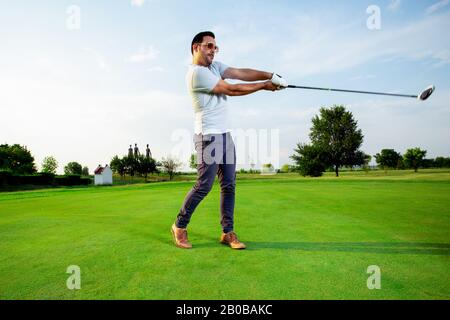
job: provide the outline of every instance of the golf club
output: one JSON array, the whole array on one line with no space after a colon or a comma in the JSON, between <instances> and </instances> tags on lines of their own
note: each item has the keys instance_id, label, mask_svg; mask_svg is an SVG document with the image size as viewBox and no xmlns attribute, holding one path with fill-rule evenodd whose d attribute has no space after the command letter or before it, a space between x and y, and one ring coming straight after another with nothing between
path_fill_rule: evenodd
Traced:
<instances>
[{"instance_id":1,"label":"golf club","mask_svg":"<svg viewBox=\"0 0 450 320\"><path fill-rule=\"evenodd\" d=\"M324 88L317 87L297 86L295 85L288 85L287 88L307 89L314 90L319 90L339 92L357 93L364 94L383 95L401 97L415 98L419 100L424 101L428 99L434 91L436 86L432 85L429 86L425 89L418 95L395 94L393 93L372 92L366 91L346 90L342 89Z\"/></svg>"}]
</instances>

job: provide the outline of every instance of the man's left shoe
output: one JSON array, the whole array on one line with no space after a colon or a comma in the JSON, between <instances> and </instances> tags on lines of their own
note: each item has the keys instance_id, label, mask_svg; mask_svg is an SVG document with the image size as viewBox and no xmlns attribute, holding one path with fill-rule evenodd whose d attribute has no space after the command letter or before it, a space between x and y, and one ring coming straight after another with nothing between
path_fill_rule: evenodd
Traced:
<instances>
[{"instance_id":1,"label":"man's left shoe","mask_svg":"<svg viewBox=\"0 0 450 320\"><path fill-rule=\"evenodd\" d=\"M235 232L232 231L227 233L222 233L222 234L220 242L223 244L229 245L232 249L245 249L246 247L246 245L238 240L238 238Z\"/></svg>"}]
</instances>

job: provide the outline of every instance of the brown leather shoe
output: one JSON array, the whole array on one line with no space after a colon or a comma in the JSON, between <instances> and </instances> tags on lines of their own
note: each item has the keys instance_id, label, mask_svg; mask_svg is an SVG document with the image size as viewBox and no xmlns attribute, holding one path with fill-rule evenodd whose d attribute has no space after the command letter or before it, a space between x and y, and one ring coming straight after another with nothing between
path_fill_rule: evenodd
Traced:
<instances>
[{"instance_id":1,"label":"brown leather shoe","mask_svg":"<svg viewBox=\"0 0 450 320\"><path fill-rule=\"evenodd\" d=\"M237 236L235 232L232 231L228 233L222 233L222 234L220 242L223 244L229 245L232 249L245 249L246 247L246 245L238 240Z\"/></svg>"},{"instance_id":2,"label":"brown leather shoe","mask_svg":"<svg viewBox=\"0 0 450 320\"><path fill-rule=\"evenodd\" d=\"M188 242L187 229L185 228L180 228L176 227L175 223L171 226L171 230L173 237L175 243L177 247L185 249L189 249L193 247L189 241Z\"/></svg>"}]
</instances>

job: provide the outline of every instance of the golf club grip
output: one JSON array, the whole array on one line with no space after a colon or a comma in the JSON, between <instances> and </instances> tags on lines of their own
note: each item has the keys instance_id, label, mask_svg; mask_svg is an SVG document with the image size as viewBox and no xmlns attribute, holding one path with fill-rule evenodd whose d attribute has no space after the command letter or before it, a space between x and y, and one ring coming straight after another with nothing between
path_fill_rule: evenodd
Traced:
<instances>
[{"instance_id":1,"label":"golf club grip","mask_svg":"<svg viewBox=\"0 0 450 320\"><path fill-rule=\"evenodd\" d=\"M395 96L400 97L419 98L417 97L419 96L415 95L396 94L392 93L373 92L365 91L348 90L340 89L326 88L314 87L300 86L292 85L288 85L287 89L288 88L306 89L313 90L320 90L324 91L343 92L354 93L367 94L380 95Z\"/></svg>"}]
</instances>

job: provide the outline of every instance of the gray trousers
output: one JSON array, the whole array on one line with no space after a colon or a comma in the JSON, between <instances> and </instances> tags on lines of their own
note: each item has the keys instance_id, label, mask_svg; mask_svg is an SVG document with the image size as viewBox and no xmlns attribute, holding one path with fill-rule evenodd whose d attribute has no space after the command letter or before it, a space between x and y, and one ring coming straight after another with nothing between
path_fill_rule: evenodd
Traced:
<instances>
[{"instance_id":1,"label":"gray trousers","mask_svg":"<svg viewBox=\"0 0 450 320\"><path fill-rule=\"evenodd\" d=\"M236 163L235 146L230 133L225 133L221 134L195 134L194 137L195 148L197 153L197 167L198 175L196 183L186 196L178 215L175 223L178 228L186 228L195 209L212 188L216 174L218 175L221 189L220 205L222 230L226 233L233 231L235 197Z\"/></svg>"}]
</instances>

